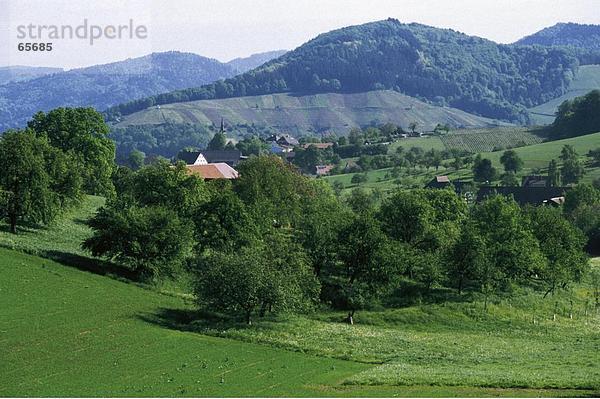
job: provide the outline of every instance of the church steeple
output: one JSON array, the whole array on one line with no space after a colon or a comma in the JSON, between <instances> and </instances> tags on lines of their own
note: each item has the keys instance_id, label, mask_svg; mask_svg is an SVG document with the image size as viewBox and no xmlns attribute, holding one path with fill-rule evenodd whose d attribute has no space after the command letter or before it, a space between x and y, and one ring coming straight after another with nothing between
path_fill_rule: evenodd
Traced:
<instances>
[{"instance_id":1,"label":"church steeple","mask_svg":"<svg viewBox=\"0 0 600 399\"><path fill-rule=\"evenodd\" d=\"M223 117L221 118L220 133L225 133L224 117L223 119Z\"/></svg>"}]
</instances>

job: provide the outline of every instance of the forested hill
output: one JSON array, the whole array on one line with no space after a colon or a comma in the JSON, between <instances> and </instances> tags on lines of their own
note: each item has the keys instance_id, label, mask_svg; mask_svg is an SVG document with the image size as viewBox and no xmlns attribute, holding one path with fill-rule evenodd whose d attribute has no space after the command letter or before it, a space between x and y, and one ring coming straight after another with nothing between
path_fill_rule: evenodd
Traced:
<instances>
[{"instance_id":1,"label":"forested hill","mask_svg":"<svg viewBox=\"0 0 600 399\"><path fill-rule=\"evenodd\" d=\"M583 48L591 50L600 50L600 25L591 25L571 23L559 23L553 26L545 28L531 35L524 37L514 44L527 45L562 46L570 46Z\"/></svg>"},{"instance_id":2,"label":"forested hill","mask_svg":"<svg viewBox=\"0 0 600 399\"><path fill-rule=\"evenodd\" d=\"M228 66L218 61L193 54L176 52L158 53L114 63L67 71L44 76L23 82L13 82L0 86L0 132L8 128L23 126L37 111L47 111L58 107L71 106L91 106L101 110L116 104L168 91L206 84L221 79L233 76L235 72Z\"/></svg>"},{"instance_id":3,"label":"forested hill","mask_svg":"<svg viewBox=\"0 0 600 399\"><path fill-rule=\"evenodd\" d=\"M236 58L226 63L226 65L230 66L235 72L239 73L243 73L253 69L271 60L281 56L287 52L286 50L276 50L274 51L265 52L261 53L253 54L247 57Z\"/></svg>"},{"instance_id":4,"label":"forested hill","mask_svg":"<svg viewBox=\"0 0 600 399\"><path fill-rule=\"evenodd\" d=\"M0 85L5 84L11 82L24 81L36 78L45 75L62 72L63 70L59 68L40 67L20 66L5 66L0 68Z\"/></svg>"},{"instance_id":5,"label":"forested hill","mask_svg":"<svg viewBox=\"0 0 600 399\"><path fill-rule=\"evenodd\" d=\"M391 89L441 105L447 105L480 115L509 121L528 122L526 107L542 103L560 95L565 91L578 65L576 57L567 50L534 46L500 45L491 41L446 29L440 29L418 24L403 24L396 20L389 19L332 31L321 35L292 51L253 70L234 78L201 87L172 92L117 106L106 112L110 120L154 105L196 100L268 94L283 92L311 93L328 92L357 92L378 89Z\"/></svg>"}]
</instances>

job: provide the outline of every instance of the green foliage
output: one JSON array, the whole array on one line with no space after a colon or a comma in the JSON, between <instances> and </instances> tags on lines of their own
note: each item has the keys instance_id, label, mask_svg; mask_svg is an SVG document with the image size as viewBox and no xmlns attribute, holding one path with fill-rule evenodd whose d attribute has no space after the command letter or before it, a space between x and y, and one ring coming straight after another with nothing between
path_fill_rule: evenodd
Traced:
<instances>
[{"instance_id":1,"label":"green foliage","mask_svg":"<svg viewBox=\"0 0 600 399\"><path fill-rule=\"evenodd\" d=\"M182 148L203 148L207 145L210 135L209 129L202 125L179 123L160 123L162 124L140 125L131 125L123 127L112 127L109 137L115 142L117 159L121 164L125 164L130 153L137 150L143 152L149 158L154 158L160 156L167 158L173 158Z\"/></svg>"},{"instance_id":2,"label":"green foliage","mask_svg":"<svg viewBox=\"0 0 600 399\"><path fill-rule=\"evenodd\" d=\"M225 134L221 132L216 132L210 142L208 144L207 149L210 150L224 150L227 142L227 138Z\"/></svg>"},{"instance_id":3,"label":"green foliage","mask_svg":"<svg viewBox=\"0 0 600 399\"><path fill-rule=\"evenodd\" d=\"M531 221L532 230L539 243L540 250L544 254L546 261L539 270L534 270L537 279L541 280L546 294L556 291L559 287L563 288L572 282L580 281L588 265L588 257L583 251L586 240L581 232L564 218L560 209L549 207L540 207L538 208L529 208L527 212Z\"/></svg>"},{"instance_id":4,"label":"green foliage","mask_svg":"<svg viewBox=\"0 0 600 399\"><path fill-rule=\"evenodd\" d=\"M134 170L138 170L144 166L145 160L146 155L142 152L136 149L134 149L129 155L128 159L128 163L130 167Z\"/></svg>"},{"instance_id":5,"label":"green foliage","mask_svg":"<svg viewBox=\"0 0 600 399\"><path fill-rule=\"evenodd\" d=\"M475 258L481 267L477 272L480 289L486 296L508 289L511 283L518 283L529 277L532 271L542 268L545 260L540 250L538 242L532 233L522 211L514 200L508 199L502 196L495 196L472 208L471 218L474 227L483 241L482 253Z\"/></svg>"},{"instance_id":6,"label":"green foliage","mask_svg":"<svg viewBox=\"0 0 600 399\"><path fill-rule=\"evenodd\" d=\"M232 192L229 186L223 190L216 190L208 201L199 205L192 214L196 232L195 236L199 253L207 249L224 252L234 252L239 248L250 244L251 240L259 234L251 218L250 213L245 204Z\"/></svg>"},{"instance_id":7,"label":"green foliage","mask_svg":"<svg viewBox=\"0 0 600 399\"><path fill-rule=\"evenodd\" d=\"M500 161L504 167L504 170L507 172L518 173L523 167L523 160L519 156L514 150L508 150L503 153L500 159Z\"/></svg>"},{"instance_id":8,"label":"green foliage","mask_svg":"<svg viewBox=\"0 0 600 399\"><path fill-rule=\"evenodd\" d=\"M486 158L481 158L479 154L478 154L473 163L472 171L473 173L473 177L476 182L492 182L498 178L498 174L496 169L492 166L492 162Z\"/></svg>"},{"instance_id":9,"label":"green foliage","mask_svg":"<svg viewBox=\"0 0 600 399\"><path fill-rule=\"evenodd\" d=\"M600 131L600 90L593 90L586 95L565 101L559 106L553 126L553 136L556 138L563 138L574 137Z\"/></svg>"},{"instance_id":10,"label":"green foliage","mask_svg":"<svg viewBox=\"0 0 600 399\"><path fill-rule=\"evenodd\" d=\"M508 172L503 174L502 174L500 178L500 182L502 186L511 187L516 187L520 186L520 182L519 180L513 172Z\"/></svg>"},{"instance_id":11,"label":"green foliage","mask_svg":"<svg viewBox=\"0 0 600 399\"><path fill-rule=\"evenodd\" d=\"M309 187L309 179L303 176L291 165L276 156L258 156L244 161L237 167L241 177L236 179L233 186L234 190L239 197L251 210L255 222L265 226L270 226L274 223L283 226L289 225L298 221L301 215L302 197L308 193Z\"/></svg>"},{"instance_id":12,"label":"green foliage","mask_svg":"<svg viewBox=\"0 0 600 399\"><path fill-rule=\"evenodd\" d=\"M585 170L578 157L578 155L572 145L566 145L562 148L560 157L563 163L561 170L561 178L563 183L566 184L578 183L585 173Z\"/></svg>"},{"instance_id":13,"label":"green foliage","mask_svg":"<svg viewBox=\"0 0 600 399\"><path fill-rule=\"evenodd\" d=\"M139 274L142 279L150 280L163 276L171 276L177 271L191 255L192 243L192 229L189 223L179 219L177 213L167 208L160 206L150 206L142 207L133 206L122 209L113 207L103 208L87 223L94 231L94 235L84 241L83 247L88 250L95 256L106 256L126 265Z\"/></svg>"},{"instance_id":14,"label":"green foliage","mask_svg":"<svg viewBox=\"0 0 600 399\"><path fill-rule=\"evenodd\" d=\"M558 165L555 159L552 159L549 164L548 167L547 178L548 176L547 185L550 187L556 187L560 186L560 172L558 168Z\"/></svg>"},{"instance_id":15,"label":"green foliage","mask_svg":"<svg viewBox=\"0 0 600 399\"><path fill-rule=\"evenodd\" d=\"M319 285L301 248L279 232L274 232L262 241L255 241L230 253L209 251L203 254L200 264L196 266L197 283L195 291L199 305L211 310L230 312L243 316L247 324L251 324L252 316L257 310L262 317L267 310L279 312L286 311L300 312L311 307L318 296Z\"/></svg>"},{"instance_id":16,"label":"green foliage","mask_svg":"<svg viewBox=\"0 0 600 399\"><path fill-rule=\"evenodd\" d=\"M82 171L84 188L88 194L112 195L114 190L111 179L114 168L115 152L115 145L107 136L110 131L100 114L92 108L58 108L46 113L40 112L36 113L28 124L29 128L35 131L36 135L47 137L51 145L65 152L70 152L77 157L82 166Z\"/></svg>"},{"instance_id":17,"label":"green foliage","mask_svg":"<svg viewBox=\"0 0 600 399\"><path fill-rule=\"evenodd\" d=\"M77 172L77 165L74 160L60 150L52 147L46 137L37 137L33 131L29 129L22 131L9 131L0 138L0 207L0 216L6 218L10 226L11 232L16 233L17 224L22 222L41 223L48 223L64 208L80 198L81 180Z\"/></svg>"},{"instance_id":18,"label":"green foliage","mask_svg":"<svg viewBox=\"0 0 600 399\"><path fill-rule=\"evenodd\" d=\"M337 305L349 310L348 322L352 323L355 311L363 308L382 295L386 286L391 282L399 267L396 262L394 248L388 243L385 235L382 231L377 220L370 213L363 213L353 217L351 221L338 232L338 257L342 264L329 270L325 278L328 283L337 293Z\"/></svg>"}]
</instances>

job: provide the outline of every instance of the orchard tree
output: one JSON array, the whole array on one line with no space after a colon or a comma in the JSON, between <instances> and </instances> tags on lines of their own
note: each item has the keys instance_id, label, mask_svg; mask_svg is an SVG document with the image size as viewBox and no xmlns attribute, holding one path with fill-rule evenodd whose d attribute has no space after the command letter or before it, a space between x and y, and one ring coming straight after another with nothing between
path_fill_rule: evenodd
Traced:
<instances>
[{"instance_id":1,"label":"orchard tree","mask_svg":"<svg viewBox=\"0 0 600 399\"><path fill-rule=\"evenodd\" d=\"M247 324L251 324L253 314L263 315L266 311L303 312L311 309L318 297L319 284L310 267L307 259L300 247L279 232L273 232L262 240L240 248L234 252L206 251L193 268L196 279L195 292L199 306L215 311L222 311L243 316Z\"/></svg>"},{"instance_id":2,"label":"orchard tree","mask_svg":"<svg viewBox=\"0 0 600 399\"><path fill-rule=\"evenodd\" d=\"M580 281L588 265L588 259L583 249L587 240L581 232L563 217L561 210L553 207L534 207L527 209L533 232L540 244L540 248L546 259L542 266L535 274L535 279L539 279L545 291L544 297L559 288L565 288L570 282Z\"/></svg>"},{"instance_id":3,"label":"orchard tree","mask_svg":"<svg viewBox=\"0 0 600 399\"><path fill-rule=\"evenodd\" d=\"M482 158L478 155L474 160L472 169L475 181L480 182L490 182L496 180L498 175L496 169L492 166L492 162L488 159Z\"/></svg>"},{"instance_id":4,"label":"orchard tree","mask_svg":"<svg viewBox=\"0 0 600 399\"><path fill-rule=\"evenodd\" d=\"M515 174L519 172L523 167L523 161L514 150L508 150L503 153L500 159L500 161L504 167L505 172Z\"/></svg>"},{"instance_id":5,"label":"orchard tree","mask_svg":"<svg viewBox=\"0 0 600 399\"><path fill-rule=\"evenodd\" d=\"M118 191L119 201L125 201L142 206L163 206L175 210L179 216L186 218L191 216L197 206L205 202L208 198L208 191L202 179L194 175L189 175L184 163L180 162L174 166L165 160L158 160L153 163L144 167L128 177L127 184L121 184L123 191Z\"/></svg>"},{"instance_id":6,"label":"orchard tree","mask_svg":"<svg viewBox=\"0 0 600 399\"><path fill-rule=\"evenodd\" d=\"M229 187L219 190L213 190L210 200L198 206L193 212L192 219L195 225L198 254L208 249L224 252L235 252L238 248L250 244L259 234L246 206Z\"/></svg>"},{"instance_id":7,"label":"orchard tree","mask_svg":"<svg viewBox=\"0 0 600 399\"><path fill-rule=\"evenodd\" d=\"M507 172L501 175L501 183L503 186L512 187L516 187L520 186L519 180L513 172Z\"/></svg>"},{"instance_id":8,"label":"orchard tree","mask_svg":"<svg viewBox=\"0 0 600 399\"><path fill-rule=\"evenodd\" d=\"M52 189L54 184L60 184L60 182L53 182L49 172L52 168L59 167L55 164L50 169L46 161L47 156L53 151L46 138L37 136L29 129L22 131L9 131L0 136L0 188L3 200L0 204L0 212L7 220L12 233L17 233L17 224L22 221L37 223L50 222L60 209L60 196Z\"/></svg>"},{"instance_id":9,"label":"orchard tree","mask_svg":"<svg viewBox=\"0 0 600 399\"><path fill-rule=\"evenodd\" d=\"M394 252L394 247L386 238L379 225L378 221L369 214L362 214L354 217L352 221L340 230L338 237L338 257L341 263L331 277L332 283L336 286L344 306L349 310L346 322L352 325L355 311L363 308L382 294L384 289L392 280L393 276L397 274L397 262L398 258Z\"/></svg>"},{"instance_id":10,"label":"orchard tree","mask_svg":"<svg viewBox=\"0 0 600 399\"><path fill-rule=\"evenodd\" d=\"M583 176L585 172L584 168L579 159L577 153L572 145L566 145L562 148L560 157L563 162L561 170L561 174L562 180L564 184L577 184Z\"/></svg>"},{"instance_id":11,"label":"orchard tree","mask_svg":"<svg viewBox=\"0 0 600 399\"><path fill-rule=\"evenodd\" d=\"M57 108L47 113L37 112L27 126L34 131L38 137L46 136L51 145L65 152L74 154L78 157L82 165L84 188L90 194L110 195L114 193L111 177L115 167L115 144L108 136L109 130L101 114L92 108Z\"/></svg>"},{"instance_id":12,"label":"orchard tree","mask_svg":"<svg viewBox=\"0 0 600 399\"><path fill-rule=\"evenodd\" d=\"M233 182L234 191L249 209L256 223L268 227L273 225L288 226L294 225L301 218L303 196L308 195L312 189L309 183L310 179L301 175L295 167L276 156L260 156L250 158L239 164L238 169L240 177Z\"/></svg>"},{"instance_id":13,"label":"orchard tree","mask_svg":"<svg viewBox=\"0 0 600 399\"><path fill-rule=\"evenodd\" d=\"M552 159L549 164L548 167L548 175L547 186L550 187L556 187L560 186L560 172L558 168L558 165L555 159Z\"/></svg>"},{"instance_id":14,"label":"orchard tree","mask_svg":"<svg viewBox=\"0 0 600 399\"><path fill-rule=\"evenodd\" d=\"M135 149L130 152L128 159L129 166L134 170L138 170L144 166L146 156L144 152Z\"/></svg>"},{"instance_id":15,"label":"orchard tree","mask_svg":"<svg viewBox=\"0 0 600 399\"><path fill-rule=\"evenodd\" d=\"M512 282L520 282L530 277L534 270L539 270L543 267L544 257L540 251L539 244L531 231L528 222L521 209L515 201L501 196L495 196L473 207L470 219L479 236L483 241L483 258L487 260L480 264L481 268L478 272L478 280L481 291L485 294L486 306L489 295L505 288Z\"/></svg>"},{"instance_id":16,"label":"orchard tree","mask_svg":"<svg viewBox=\"0 0 600 399\"><path fill-rule=\"evenodd\" d=\"M145 280L152 280L162 276L173 276L191 255L193 243L192 235L193 229L191 223L180 220L176 212L165 207L159 206L151 206L145 207L131 206L122 208L118 207L101 208L88 224L94 231L93 235L83 242L83 248L91 251L94 256L105 256L127 266L137 273L139 277Z\"/></svg>"}]
</instances>

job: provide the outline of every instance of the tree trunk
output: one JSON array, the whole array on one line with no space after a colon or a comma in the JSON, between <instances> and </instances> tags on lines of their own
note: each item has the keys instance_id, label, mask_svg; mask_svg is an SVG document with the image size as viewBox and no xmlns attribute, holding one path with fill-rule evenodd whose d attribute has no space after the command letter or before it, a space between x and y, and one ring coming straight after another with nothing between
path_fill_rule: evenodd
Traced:
<instances>
[{"instance_id":1,"label":"tree trunk","mask_svg":"<svg viewBox=\"0 0 600 399\"><path fill-rule=\"evenodd\" d=\"M354 324L353 317L355 310L351 310L353 311L349 312L345 320L345 322L351 325L353 325Z\"/></svg>"},{"instance_id":2,"label":"tree trunk","mask_svg":"<svg viewBox=\"0 0 600 399\"><path fill-rule=\"evenodd\" d=\"M18 233L17 232L16 228L17 224L17 216L13 214L9 215L10 232L14 234Z\"/></svg>"},{"instance_id":3,"label":"tree trunk","mask_svg":"<svg viewBox=\"0 0 600 399\"><path fill-rule=\"evenodd\" d=\"M251 317L251 311L249 310L247 311L246 312L246 323L247 325L251 325L252 324Z\"/></svg>"}]
</instances>

